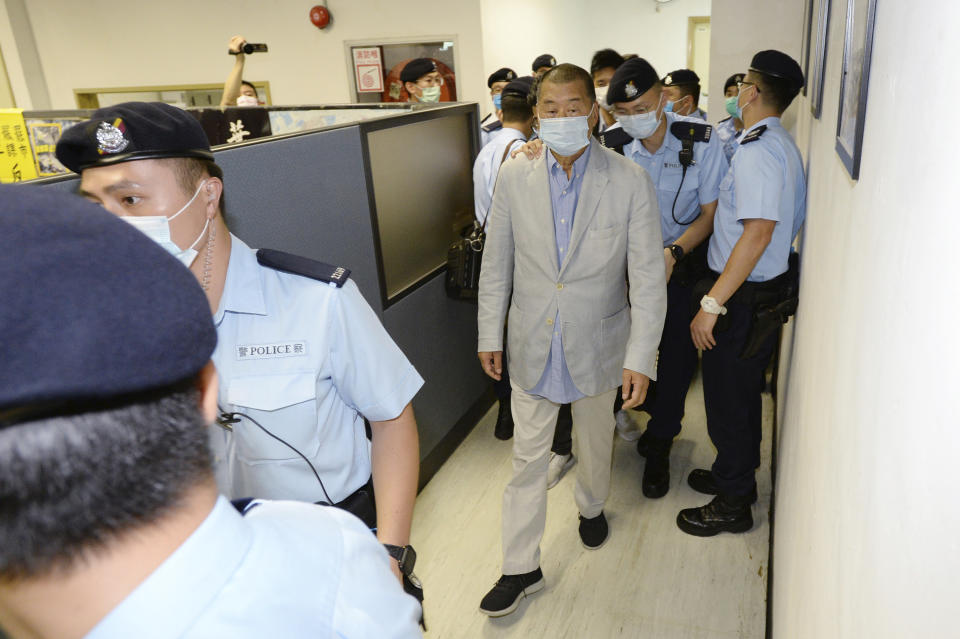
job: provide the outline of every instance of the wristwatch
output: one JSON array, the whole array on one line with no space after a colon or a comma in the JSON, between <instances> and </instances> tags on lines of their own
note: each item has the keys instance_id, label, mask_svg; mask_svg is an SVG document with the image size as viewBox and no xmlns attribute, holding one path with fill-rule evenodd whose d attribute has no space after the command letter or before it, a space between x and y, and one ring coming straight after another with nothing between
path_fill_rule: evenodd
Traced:
<instances>
[{"instance_id":1,"label":"wristwatch","mask_svg":"<svg viewBox=\"0 0 960 639\"><path fill-rule=\"evenodd\" d=\"M415 550L411 545L399 546L388 544L383 544L389 555L398 561L400 571L403 575L410 576L413 572L417 556Z\"/></svg>"},{"instance_id":2,"label":"wristwatch","mask_svg":"<svg viewBox=\"0 0 960 639\"><path fill-rule=\"evenodd\" d=\"M683 248L676 244L671 244L668 248L675 261L675 262L679 263L683 258L685 254Z\"/></svg>"},{"instance_id":3,"label":"wristwatch","mask_svg":"<svg viewBox=\"0 0 960 639\"><path fill-rule=\"evenodd\" d=\"M719 304L715 298L705 295L701 298L700 305L705 312L716 315L725 315L727 312L727 308Z\"/></svg>"}]
</instances>

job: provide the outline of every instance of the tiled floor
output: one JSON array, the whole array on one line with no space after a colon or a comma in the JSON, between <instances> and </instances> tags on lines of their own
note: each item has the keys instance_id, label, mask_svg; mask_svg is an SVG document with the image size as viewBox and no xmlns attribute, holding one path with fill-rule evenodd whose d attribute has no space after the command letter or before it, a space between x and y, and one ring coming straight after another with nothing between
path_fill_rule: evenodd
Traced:
<instances>
[{"instance_id":1,"label":"tiled floor","mask_svg":"<svg viewBox=\"0 0 960 639\"><path fill-rule=\"evenodd\" d=\"M640 637L655 639L760 639L764 636L769 537L771 398L764 395L764 431L763 466L757 477L760 497L753 511L755 526L750 533L702 539L683 534L674 524L678 510L710 501L687 486L685 477L692 468L709 467L715 453L706 434L701 387L696 379L687 400L687 415L681 437L675 442L671 462L671 491L661 500L648 500L639 492L643 463L633 445L616 437L611 495L605 509L612 533L607 543L598 551L587 551L579 544L577 510L573 498L574 468L549 494L547 524L542 546L542 565L547 587L523 602L515 613L493 620L478 612L479 601L500 575L500 512L502 491L510 476L511 443L493 438L496 404L420 494L417 503L411 540L418 551L417 573L424 583L427 639L490 637L573 638ZM647 415L630 411L643 422Z\"/></svg>"}]
</instances>

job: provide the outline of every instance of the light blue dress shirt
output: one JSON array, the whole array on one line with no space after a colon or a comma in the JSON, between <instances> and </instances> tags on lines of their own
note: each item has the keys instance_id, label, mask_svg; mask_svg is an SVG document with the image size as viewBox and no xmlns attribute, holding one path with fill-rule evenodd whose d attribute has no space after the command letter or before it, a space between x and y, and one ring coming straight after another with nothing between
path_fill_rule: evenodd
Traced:
<instances>
[{"instance_id":1,"label":"light blue dress shirt","mask_svg":"<svg viewBox=\"0 0 960 639\"><path fill-rule=\"evenodd\" d=\"M356 638L398 638L421 637L418 626L420 607L417 601L405 593L391 571L387 553L359 519L339 509L292 502L254 502L243 517L222 496L202 524L157 569L91 630L86 639L114 639L126 637L141 639L201 638L260 639L264 637L290 638L325 637Z\"/></svg>"},{"instance_id":2,"label":"light blue dress shirt","mask_svg":"<svg viewBox=\"0 0 960 639\"><path fill-rule=\"evenodd\" d=\"M729 164L734 154L739 146L739 137L740 133L737 131L732 117L728 117L717 124L714 128L715 134L720 140L726 158Z\"/></svg>"},{"instance_id":3,"label":"light blue dress shirt","mask_svg":"<svg viewBox=\"0 0 960 639\"><path fill-rule=\"evenodd\" d=\"M687 169L685 177L679 159L679 153L682 147L681 141L669 131L675 121L691 121L701 123L698 118L680 116L668 111L665 115L667 131L663 142L657 152L651 153L645 148L640 140L636 139L624 146L624 155L646 169L656 188L661 217L661 227L664 247L674 243L700 214L700 205L715 202L719 196L719 185L728 168L719 140L713 135L708 142L698 142L694 144L694 163ZM671 211L676 197L676 208ZM674 222L674 215L680 223Z\"/></svg>"},{"instance_id":4,"label":"light blue dress shirt","mask_svg":"<svg viewBox=\"0 0 960 639\"><path fill-rule=\"evenodd\" d=\"M585 152L575 161L569 178L550 151L545 150L556 243L557 263L562 266L567 255L576 210L590 154L590 145ZM554 319L554 331L544 372L536 386L528 392L560 404L573 402L585 396L575 385L570 375L563 350L562 335L562 320L559 309Z\"/></svg>"},{"instance_id":5,"label":"light blue dress shirt","mask_svg":"<svg viewBox=\"0 0 960 639\"><path fill-rule=\"evenodd\" d=\"M757 282L770 280L786 271L792 243L805 218L806 190L802 157L792 137L782 126L779 117L769 117L744 130L729 171L720 186L720 196L708 253L708 262L711 269L719 273L723 271L735 245L743 233L743 219L764 219L776 222L772 239L747 280ZM758 140L744 143L751 131L763 125L767 127Z\"/></svg>"},{"instance_id":6,"label":"light blue dress shirt","mask_svg":"<svg viewBox=\"0 0 960 639\"><path fill-rule=\"evenodd\" d=\"M214 318L219 340L212 358L220 376L219 404L223 409L248 415L310 459L334 504L363 486L371 476L370 443L362 420L381 421L397 418L423 384L422 379L391 338L350 279L340 288L324 282L259 266L254 251L233 235L224 293ZM230 433L215 424L210 431L218 487L231 498L254 497L315 502L327 499L308 464L292 450L265 433L247 418L241 418Z\"/></svg>"},{"instance_id":7,"label":"light blue dress shirt","mask_svg":"<svg viewBox=\"0 0 960 639\"><path fill-rule=\"evenodd\" d=\"M489 142L482 148L475 161L473 168L475 211L476 220L483 225L491 205L494 188L501 164L508 146L526 140L522 132L513 128L505 127L492 134Z\"/></svg>"}]
</instances>

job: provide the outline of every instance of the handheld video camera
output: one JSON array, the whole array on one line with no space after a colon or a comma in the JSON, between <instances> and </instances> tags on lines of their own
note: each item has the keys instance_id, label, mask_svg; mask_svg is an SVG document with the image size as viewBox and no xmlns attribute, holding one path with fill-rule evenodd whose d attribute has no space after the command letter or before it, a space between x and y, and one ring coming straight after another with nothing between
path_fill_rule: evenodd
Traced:
<instances>
[{"instance_id":1,"label":"handheld video camera","mask_svg":"<svg viewBox=\"0 0 960 639\"><path fill-rule=\"evenodd\" d=\"M268 48L267 44L263 43L245 43L242 48L242 51L227 51L231 55L237 55L240 53L250 54L258 52L267 52Z\"/></svg>"}]
</instances>

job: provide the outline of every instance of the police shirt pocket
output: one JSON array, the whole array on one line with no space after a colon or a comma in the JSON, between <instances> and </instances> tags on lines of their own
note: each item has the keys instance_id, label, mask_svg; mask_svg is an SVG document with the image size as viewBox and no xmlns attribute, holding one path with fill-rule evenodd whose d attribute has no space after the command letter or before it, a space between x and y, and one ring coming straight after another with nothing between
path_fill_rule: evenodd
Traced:
<instances>
[{"instance_id":1,"label":"police shirt pocket","mask_svg":"<svg viewBox=\"0 0 960 639\"><path fill-rule=\"evenodd\" d=\"M682 170L663 174L660 179L660 190L673 194L679 190L685 192L697 189L699 185L699 174L697 166L695 165L689 167L685 176Z\"/></svg>"},{"instance_id":2,"label":"police shirt pocket","mask_svg":"<svg viewBox=\"0 0 960 639\"><path fill-rule=\"evenodd\" d=\"M230 380L227 392L227 402L234 406L234 411L253 419L241 417L241 421L233 426L233 432L236 439L238 457L244 461L257 462L299 459L299 455L281 442L267 434L251 421L255 420L274 435L282 439L308 458L314 456L319 448L319 431L317 423L316 386L316 372L310 371L242 377Z\"/></svg>"}]
</instances>

